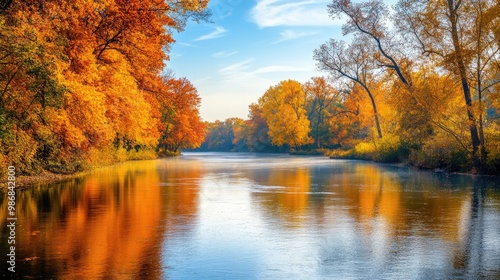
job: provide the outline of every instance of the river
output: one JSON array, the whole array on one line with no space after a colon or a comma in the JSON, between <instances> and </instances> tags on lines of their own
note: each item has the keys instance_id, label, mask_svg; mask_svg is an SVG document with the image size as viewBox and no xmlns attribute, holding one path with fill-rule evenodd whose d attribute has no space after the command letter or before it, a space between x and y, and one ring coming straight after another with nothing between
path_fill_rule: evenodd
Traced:
<instances>
[{"instance_id":1,"label":"river","mask_svg":"<svg viewBox=\"0 0 500 280\"><path fill-rule=\"evenodd\" d=\"M187 153L177 158L129 162L116 166L99 169L84 177L16 192L16 277L52 279L450 279L500 279L500 184L498 179L419 171L409 168L359 161L273 154L229 153ZM8 255L7 196L0 196L0 218L2 222L0 257L3 279L14 276L7 268Z\"/></svg>"}]
</instances>

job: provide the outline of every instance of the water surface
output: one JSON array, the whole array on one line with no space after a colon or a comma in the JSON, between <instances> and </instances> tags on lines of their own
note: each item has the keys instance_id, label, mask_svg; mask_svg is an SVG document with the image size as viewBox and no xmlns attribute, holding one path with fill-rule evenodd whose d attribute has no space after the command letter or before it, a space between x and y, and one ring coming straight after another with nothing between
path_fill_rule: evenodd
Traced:
<instances>
[{"instance_id":1,"label":"water surface","mask_svg":"<svg viewBox=\"0 0 500 280\"><path fill-rule=\"evenodd\" d=\"M500 188L498 180L479 177L439 174L361 161L333 160L321 157L302 157L273 154L187 153L178 158L131 162L98 170L83 178L17 192L16 265L18 277L52 279L416 279L474 278L500 279ZM2 222L0 260L5 267L7 247L6 209L7 199L4 195L0 200L0 218ZM3 268L3 276L11 275Z\"/></svg>"}]
</instances>

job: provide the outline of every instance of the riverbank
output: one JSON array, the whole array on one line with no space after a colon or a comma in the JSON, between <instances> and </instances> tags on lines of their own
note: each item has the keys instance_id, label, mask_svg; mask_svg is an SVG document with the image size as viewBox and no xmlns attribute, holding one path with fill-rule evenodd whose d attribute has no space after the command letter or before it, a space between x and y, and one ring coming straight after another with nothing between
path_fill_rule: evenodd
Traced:
<instances>
[{"instance_id":1,"label":"riverbank","mask_svg":"<svg viewBox=\"0 0 500 280\"><path fill-rule=\"evenodd\" d=\"M154 157L133 158L128 160L94 166L84 171L68 174L61 174L45 171L38 175L24 175L15 177L16 187L17 190L24 190L34 186L49 184L58 182L66 180L69 180L85 176L91 173L95 170L101 168L122 164L125 162L141 160L157 159L173 157L179 156L182 154L179 152L171 153L162 153ZM0 193L6 193L8 190L8 182L7 177L2 177L0 180Z\"/></svg>"},{"instance_id":2,"label":"riverbank","mask_svg":"<svg viewBox=\"0 0 500 280\"><path fill-rule=\"evenodd\" d=\"M34 175L28 176L24 175L15 177L16 190L24 190L34 186L48 184L76 178L81 177L87 175L90 171L82 172L71 174L59 174L48 172L44 172L38 175ZM7 186L7 178L2 178L2 181L0 181L0 193L6 193L8 189Z\"/></svg>"},{"instance_id":3,"label":"riverbank","mask_svg":"<svg viewBox=\"0 0 500 280\"><path fill-rule=\"evenodd\" d=\"M365 156L360 156L358 157L350 155L350 156L334 156L325 155L331 159L354 160L366 161L381 164L383 164L400 167L410 168L421 171L427 171L435 173L452 174L454 175L471 176L489 178L493 178L500 179L500 174L483 174L479 173L474 170L469 171L451 170L445 167L427 166L418 165L413 162L409 160L399 161L382 161Z\"/></svg>"},{"instance_id":4,"label":"riverbank","mask_svg":"<svg viewBox=\"0 0 500 280\"><path fill-rule=\"evenodd\" d=\"M471 166L467 166L467 159L463 157L461 159L460 157L461 163L449 162L444 161L440 163L422 164L431 162L431 159L417 161L415 158L410 156L409 150L399 149L371 150L363 150L355 147L347 150L337 149L323 149L301 150L289 152L290 155L303 156L324 156L331 159L356 160L367 161L382 164L386 164L399 167L413 168L417 170L434 172L435 173L440 173L462 175L500 178L500 176L496 174L491 174L487 173L483 174L476 172Z\"/></svg>"}]
</instances>

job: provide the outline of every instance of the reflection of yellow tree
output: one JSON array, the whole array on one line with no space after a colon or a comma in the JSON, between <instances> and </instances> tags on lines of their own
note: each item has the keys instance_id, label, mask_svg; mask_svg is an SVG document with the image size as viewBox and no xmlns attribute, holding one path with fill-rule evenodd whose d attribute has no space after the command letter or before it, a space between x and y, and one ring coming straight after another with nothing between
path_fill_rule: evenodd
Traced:
<instances>
[{"instance_id":1,"label":"reflection of yellow tree","mask_svg":"<svg viewBox=\"0 0 500 280\"><path fill-rule=\"evenodd\" d=\"M349 207L349 212L366 226L370 223L365 223L378 215L382 216L385 220L395 227L399 227L405 224L403 220L400 197L400 186L398 181L389 176L383 175L379 169L375 166L369 165L356 165L356 174L361 174L355 177L345 176L341 177L342 191L346 201L354 207Z\"/></svg>"},{"instance_id":2,"label":"reflection of yellow tree","mask_svg":"<svg viewBox=\"0 0 500 280\"><path fill-rule=\"evenodd\" d=\"M57 236L58 242L54 243L54 252L62 252L64 256L73 256L66 259L67 265L66 275L70 278L82 273L81 268L87 268L84 276L90 279L118 273L125 275L139 275L145 260L149 263L158 263L158 260L147 259L158 254L151 254L155 247L158 234L157 229L161 220L160 192L158 179L151 162L142 164L140 169L135 169L133 165L127 164L112 170L112 177L105 173L100 176L93 176L85 182L81 195L76 205L70 200L61 201L62 206L70 211L67 217L65 228L59 228L59 222L52 227L53 232L46 232L52 236ZM62 198L70 199L68 194Z\"/></svg>"},{"instance_id":3,"label":"reflection of yellow tree","mask_svg":"<svg viewBox=\"0 0 500 280\"><path fill-rule=\"evenodd\" d=\"M272 169L269 174L267 182L258 182L267 186L279 187L271 192L257 193L258 195L262 195L264 199L261 200L265 207L293 226L300 226L304 221L305 214L307 210L309 197L310 185L310 178L309 169Z\"/></svg>"},{"instance_id":4,"label":"reflection of yellow tree","mask_svg":"<svg viewBox=\"0 0 500 280\"><path fill-rule=\"evenodd\" d=\"M488 195L486 195L491 202L490 205L495 208L500 212L500 189L496 188L490 188L492 189L488 189L487 194Z\"/></svg>"},{"instance_id":5,"label":"reflection of yellow tree","mask_svg":"<svg viewBox=\"0 0 500 280\"><path fill-rule=\"evenodd\" d=\"M374 165L357 165L355 172L358 176L345 176L341 177L342 187L342 193L350 207L348 208L351 215L355 217L369 229L369 221L376 217L382 217L388 224L393 234L406 234L410 229L414 233L425 234L436 233L447 240L455 242L460 238L460 224L462 212L470 195L466 190L451 192L439 185L435 185L430 181L424 184L417 180L408 183L423 190L418 191L402 190L401 182L395 173L385 172Z\"/></svg>"}]
</instances>

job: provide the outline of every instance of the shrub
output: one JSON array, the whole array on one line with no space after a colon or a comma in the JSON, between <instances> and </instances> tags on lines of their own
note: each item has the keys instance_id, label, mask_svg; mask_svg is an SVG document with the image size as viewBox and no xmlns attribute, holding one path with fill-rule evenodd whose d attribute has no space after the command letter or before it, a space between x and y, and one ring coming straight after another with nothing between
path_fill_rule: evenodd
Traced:
<instances>
[{"instance_id":1,"label":"shrub","mask_svg":"<svg viewBox=\"0 0 500 280\"><path fill-rule=\"evenodd\" d=\"M471 162L469 153L460 146L454 142L451 142L444 137L435 137L430 139L418 150L413 150L410 155L410 160L412 164L418 167L429 169L441 169L452 172L462 172L471 170Z\"/></svg>"},{"instance_id":2,"label":"shrub","mask_svg":"<svg viewBox=\"0 0 500 280\"><path fill-rule=\"evenodd\" d=\"M15 167L18 175L31 175L35 174L40 173L42 169L40 164L37 160L35 156L37 151L38 146L36 141L29 135L25 132L21 130L15 130L3 139L2 144L9 148L8 152L6 156L7 160L6 164L11 165Z\"/></svg>"},{"instance_id":3,"label":"shrub","mask_svg":"<svg viewBox=\"0 0 500 280\"><path fill-rule=\"evenodd\" d=\"M368 142L361 142L357 144L352 148L348 149L340 149L334 150L331 154L331 158L354 159L358 159L373 160L376 154L376 147L374 143Z\"/></svg>"},{"instance_id":4,"label":"shrub","mask_svg":"<svg viewBox=\"0 0 500 280\"><path fill-rule=\"evenodd\" d=\"M156 153L154 149L148 149L142 148L138 150L134 149L130 151L129 152L128 156L128 160L143 160L154 159L158 158L158 154Z\"/></svg>"},{"instance_id":5,"label":"shrub","mask_svg":"<svg viewBox=\"0 0 500 280\"><path fill-rule=\"evenodd\" d=\"M397 136L388 134L381 139L378 139L376 143L377 143L377 154L375 159L381 162L392 163L396 163L406 161L410 153L410 149L409 146L402 143Z\"/></svg>"},{"instance_id":6,"label":"shrub","mask_svg":"<svg viewBox=\"0 0 500 280\"><path fill-rule=\"evenodd\" d=\"M81 172L88 169L86 162L82 157L77 156L73 156L67 160L63 159L59 159L52 161L48 161L46 165L45 164L45 169L53 173L62 174L72 174L76 173Z\"/></svg>"},{"instance_id":7,"label":"shrub","mask_svg":"<svg viewBox=\"0 0 500 280\"><path fill-rule=\"evenodd\" d=\"M177 151L173 152L175 151L166 150L162 150L158 152L158 157L162 158L163 157L171 157L178 156L182 153L179 151Z\"/></svg>"},{"instance_id":8,"label":"shrub","mask_svg":"<svg viewBox=\"0 0 500 280\"><path fill-rule=\"evenodd\" d=\"M8 165L7 162L7 158L5 157L0 153L0 182L4 179L7 174L8 170L7 172Z\"/></svg>"}]
</instances>

